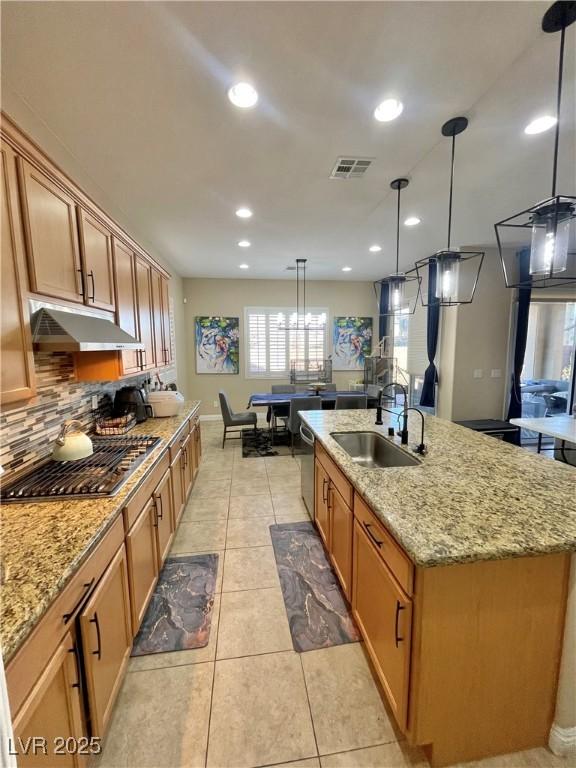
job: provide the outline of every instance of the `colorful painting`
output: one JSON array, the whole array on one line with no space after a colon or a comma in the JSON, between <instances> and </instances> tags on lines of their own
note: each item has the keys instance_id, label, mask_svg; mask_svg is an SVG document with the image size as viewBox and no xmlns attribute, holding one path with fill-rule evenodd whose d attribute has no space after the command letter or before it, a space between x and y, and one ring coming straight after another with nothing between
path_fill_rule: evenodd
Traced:
<instances>
[{"instance_id":1,"label":"colorful painting","mask_svg":"<svg viewBox=\"0 0 576 768\"><path fill-rule=\"evenodd\" d=\"M372 348L372 317L334 317L333 336L333 370L363 370L365 358L371 354Z\"/></svg>"},{"instance_id":2,"label":"colorful painting","mask_svg":"<svg viewBox=\"0 0 576 768\"><path fill-rule=\"evenodd\" d=\"M197 316L195 332L196 338L196 373L201 374L239 374L239 317L231 317Z\"/></svg>"}]
</instances>

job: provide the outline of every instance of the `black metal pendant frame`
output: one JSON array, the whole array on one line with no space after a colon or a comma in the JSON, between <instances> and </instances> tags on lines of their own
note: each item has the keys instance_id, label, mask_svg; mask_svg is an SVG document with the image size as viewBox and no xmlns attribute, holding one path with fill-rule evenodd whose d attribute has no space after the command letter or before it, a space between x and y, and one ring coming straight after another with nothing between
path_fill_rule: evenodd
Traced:
<instances>
[{"instance_id":1,"label":"black metal pendant frame","mask_svg":"<svg viewBox=\"0 0 576 768\"><path fill-rule=\"evenodd\" d=\"M467 117L459 116L445 122L441 130L442 135L452 139L451 152L450 180L448 214L447 239L447 248L436 252L432 256L423 258L415 262L415 269L420 279L423 279L425 272L429 271L431 265L436 265L444 259L457 260L460 264L477 259L478 265L472 284L472 288L466 299L445 300L438 298L434 298L433 305L443 307L464 305L472 303L475 293L485 253L481 251L458 250L451 248L452 217L455 157L455 142L456 136L465 131L468 126L468 121ZM421 300L424 307L428 307L432 305L424 291L420 291Z\"/></svg>"},{"instance_id":2,"label":"black metal pendant frame","mask_svg":"<svg viewBox=\"0 0 576 768\"><path fill-rule=\"evenodd\" d=\"M507 288L534 288L538 289L562 286L576 282L576 252L568 250L566 271L559 272L551 262L550 272L540 276L532 274L525 280L520 279L520 269L514 270L510 264L510 258L505 255L506 244L502 243L503 235L509 228L524 229L532 229L539 210L547 206L554 206L555 214L553 234L556 241L558 223L560 219L559 213L568 211L569 217L562 216L563 221L570 220L573 229L576 216L576 197L557 194L557 180L563 71L566 28L576 21L576 1L559 0L552 4L543 17L542 28L545 33L561 32L559 54L555 136L552 172L552 197L494 224L500 259ZM572 241L576 238L576 233L572 231ZM523 245L515 244L518 249Z\"/></svg>"},{"instance_id":3,"label":"black metal pendant frame","mask_svg":"<svg viewBox=\"0 0 576 768\"><path fill-rule=\"evenodd\" d=\"M300 323L300 317L306 318L306 267L307 259L299 258L296 261L296 325L292 325L288 322L284 325L278 325L275 330L298 331L320 331L325 329L325 324L321 326L312 326ZM302 313L300 310L302 305Z\"/></svg>"},{"instance_id":4,"label":"black metal pendant frame","mask_svg":"<svg viewBox=\"0 0 576 768\"><path fill-rule=\"evenodd\" d=\"M396 239L396 272L373 283L377 301L378 317L393 317L397 315L414 314L420 294L421 284L421 277L415 273L415 268L402 273L399 270L400 230L400 199L401 191L407 187L410 182L407 178L402 177L393 180L390 184L391 189L397 192L397 216ZM399 285L406 287L413 284L417 282L415 295L407 298L408 303L397 308L391 307L391 298L393 289ZM380 312L382 290L388 290L388 312Z\"/></svg>"},{"instance_id":5,"label":"black metal pendant frame","mask_svg":"<svg viewBox=\"0 0 576 768\"><path fill-rule=\"evenodd\" d=\"M432 305L445 307L471 304L474 298L485 254L483 251L472 251L447 249L438 252L432 256L418 260L415 264L415 268L422 280L423 276L423 269L429 269L431 264L437 264L444 257L457 257L460 264L473 260L478 260L478 267L473 282L471 291L468 298L451 301L441 300L435 297L431 303L428 299L428 295L421 291L422 306L427 307Z\"/></svg>"},{"instance_id":6,"label":"black metal pendant frame","mask_svg":"<svg viewBox=\"0 0 576 768\"><path fill-rule=\"evenodd\" d=\"M534 217L538 210L548 206L554 206L557 214L565 206L572 206L571 222L576 219L576 197L571 196L558 195L542 201L527 209L495 224L496 239L507 288L549 288L563 286L576 282L576 250L569 250L566 273L554 271L554 264L550 264L550 271L539 276L532 274L523 280L519 278L520 272L517 263L511 263L515 254L511 252L515 244L507 245L501 241L506 233L513 230L524 229L532 230L534 222ZM558 214L553 227L555 237L558 221ZM516 242L515 246L518 251L527 243L520 244ZM506 255L507 247L511 253Z\"/></svg>"}]
</instances>

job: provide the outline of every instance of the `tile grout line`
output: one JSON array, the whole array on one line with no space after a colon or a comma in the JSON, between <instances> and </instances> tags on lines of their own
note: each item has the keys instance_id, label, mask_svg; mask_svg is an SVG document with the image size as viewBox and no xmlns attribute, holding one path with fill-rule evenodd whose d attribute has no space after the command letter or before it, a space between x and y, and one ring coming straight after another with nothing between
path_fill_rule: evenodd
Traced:
<instances>
[{"instance_id":1,"label":"tile grout line","mask_svg":"<svg viewBox=\"0 0 576 768\"><path fill-rule=\"evenodd\" d=\"M207 728L206 747L205 758L204 762L205 768L207 768L209 751L211 723L215 682L216 668L216 662L218 650L218 646L220 627L222 612L222 596L220 600L218 621L215 640L212 681L211 685L209 711ZM231 483L228 498L228 514L226 520L224 543L224 553L222 565L222 575L221 590L220 594L222 595L222 591L226 556L226 543L228 530L228 526L231 492Z\"/></svg>"},{"instance_id":2,"label":"tile grout line","mask_svg":"<svg viewBox=\"0 0 576 768\"><path fill-rule=\"evenodd\" d=\"M318 743L312 710L310 700L307 683L302 660L302 653L298 653L303 682L304 684L305 692L309 710L310 717L312 728L316 749L316 755L320 763L320 755Z\"/></svg>"}]
</instances>

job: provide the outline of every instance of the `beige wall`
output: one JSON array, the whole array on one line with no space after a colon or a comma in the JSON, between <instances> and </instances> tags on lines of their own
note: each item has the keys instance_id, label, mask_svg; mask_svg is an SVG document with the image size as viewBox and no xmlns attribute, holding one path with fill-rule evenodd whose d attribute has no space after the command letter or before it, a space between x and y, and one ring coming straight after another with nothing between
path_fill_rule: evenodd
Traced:
<instances>
[{"instance_id":1,"label":"beige wall","mask_svg":"<svg viewBox=\"0 0 576 768\"><path fill-rule=\"evenodd\" d=\"M183 283L185 303L185 342L188 361L188 396L202 400L202 415L219 415L219 406L214 406L220 389L226 391L235 410L245 409L251 392L269 391L271 384L286 382L287 379L245 378L245 361L244 307L252 306L269 306L290 307L295 305L295 280L207 279L185 279ZM240 317L240 371L238 375L207 374L196 374L194 331L194 320L197 315L213 315ZM332 317L336 315L372 316L376 336L377 330L376 302L372 283L348 281L308 281L307 286L307 307L328 307L329 312L328 331L328 350L330 354L330 334ZM350 382L362 379L362 371L334 372L334 380L340 388L347 389Z\"/></svg>"},{"instance_id":2,"label":"beige wall","mask_svg":"<svg viewBox=\"0 0 576 768\"><path fill-rule=\"evenodd\" d=\"M496 250L487 250L474 299L471 304L442 310L440 345L438 360L439 376L438 415L448 419L457 420L484 418L502 419L508 391L507 374L511 308L515 292L505 286L501 267ZM492 369L500 370L500 378L491 378ZM474 369L482 369L482 378L474 378Z\"/></svg>"}]
</instances>

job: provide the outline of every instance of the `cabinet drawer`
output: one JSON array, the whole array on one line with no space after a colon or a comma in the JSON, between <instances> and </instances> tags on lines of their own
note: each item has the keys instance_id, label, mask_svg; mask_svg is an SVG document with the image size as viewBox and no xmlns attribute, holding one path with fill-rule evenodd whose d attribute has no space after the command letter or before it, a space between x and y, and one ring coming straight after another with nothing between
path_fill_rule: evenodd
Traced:
<instances>
[{"instance_id":1,"label":"cabinet drawer","mask_svg":"<svg viewBox=\"0 0 576 768\"><path fill-rule=\"evenodd\" d=\"M361 527L374 545L380 556L384 560L406 594L410 596L413 594L414 566L412 562L390 534L386 530L359 495L355 493L354 504L354 515Z\"/></svg>"},{"instance_id":2,"label":"cabinet drawer","mask_svg":"<svg viewBox=\"0 0 576 768\"><path fill-rule=\"evenodd\" d=\"M122 517L118 516L112 526L93 552L74 575L69 583L55 600L32 633L7 666L6 673L10 704L13 717L17 714L26 697L39 678L62 639L88 594L98 582L111 560L124 541L124 530Z\"/></svg>"},{"instance_id":3,"label":"cabinet drawer","mask_svg":"<svg viewBox=\"0 0 576 768\"><path fill-rule=\"evenodd\" d=\"M126 505L123 510L124 514L125 528L126 532L128 532L151 497L156 487L168 469L169 465L168 451L165 451L159 460L145 477L143 481L134 495Z\"/></svg>"},{"instance_id":4,"label":"cabinet drawer","mask_svg":"<svg viewBox=\"0 0 576 768\"><path fill-rule=\"evenodd\" d=\"M330 479L341 495L345 503L351 508L353 504L353 487L338 468L332 459L328 455L324 448L316 440L315 444L316 456L328 474Z\"/></svg>"}]
</instances>

